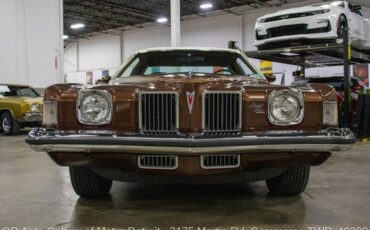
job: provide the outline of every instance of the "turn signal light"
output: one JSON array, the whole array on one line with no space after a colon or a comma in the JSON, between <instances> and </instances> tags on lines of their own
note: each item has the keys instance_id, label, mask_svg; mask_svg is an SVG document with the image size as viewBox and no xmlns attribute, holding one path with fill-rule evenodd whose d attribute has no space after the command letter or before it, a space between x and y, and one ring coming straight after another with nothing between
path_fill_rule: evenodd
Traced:
<instances>
[{"instance_id":1,"label":"turn signal light","mask_svg":"<svg viewBox=\"0 0 370 230\"><path fill-rule=\"evenodd\" d=\"M44 101L43 104L43 125L56 125L57 123L57 102L53 101Z\"/></svg>"},{"instance_id":2,"label":"turn signal light","mask_svg":"<svg viewBox=\"0 0 370 230\"><path fill-rule=\"evenodd\" d=\"M337 126L338 124L338 105L337 101L324 101L323 106L323 124L326 125L333 126Z\"/></svg>"}]
</instances>

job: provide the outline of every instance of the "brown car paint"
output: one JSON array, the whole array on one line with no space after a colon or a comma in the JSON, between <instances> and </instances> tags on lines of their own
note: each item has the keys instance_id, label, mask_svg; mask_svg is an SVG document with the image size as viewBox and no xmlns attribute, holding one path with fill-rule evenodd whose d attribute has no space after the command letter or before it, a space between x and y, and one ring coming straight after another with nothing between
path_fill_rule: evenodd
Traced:
<instances>
[{"instance_id":1,"label":"brown car paint","mask_svg":"<svg viewBox=\"0 0 370 230\"><path fill-rule=\"evenodd\" d=\"M105 90L111 93L113 97L113 105L112 120L110 124L98 126L84 125L78 122L76 110L76 103L78 92L84 86L77 84L58 84L47 88L44 96L44 100L52 100L58 102L58 123L56 127L46 127L65 131L93 130L97 129L120 133L138 133L138 93L141 91L176 91L179 95L179 131L183 134L188 135L202 132L202 93L208 91L241 91L243 100L242 123L242 132L274 130L319 130L325 128L322 123L322 104L323 100L336 101L336 92L333 88L326 85L318 84L312 84L310 88L305 88L301 89L304 96L305 104L304 116L302 123L290 126L279 126L271 124L268 120L267 115L267 109L268 97L270 93L276 90L289 89L289 87L272 85L263 79L257 80L246 77L231 77L215 75L210 75L202 76L192 75L184 77L183 75L172 77L155 76L153 77L143 76L114 79L107 85L100 85L92 87L92 89ZM186 101L186 92L195 92L195 96L191 115ZM256 113L255 106L263 108L259 112L265 113Z\"/></svg>"}]
</instances>

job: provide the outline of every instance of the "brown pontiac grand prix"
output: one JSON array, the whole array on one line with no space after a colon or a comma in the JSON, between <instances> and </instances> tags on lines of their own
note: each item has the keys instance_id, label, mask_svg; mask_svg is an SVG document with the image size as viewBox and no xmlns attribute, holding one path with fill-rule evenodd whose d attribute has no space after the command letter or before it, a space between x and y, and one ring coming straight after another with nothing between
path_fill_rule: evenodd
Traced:
<instances>
[{"instance_id":1,"label":"brown pontiac grand prix","mask_svg":"<svg viewBox=\"0 0 370 230\"><path fill-rule=\"evenodd\" d=\"M44 96L43 127L33 129L25 140L34 150L46 152L59 165L69 167L72 184L76 193L83 197L95 197L108 195L113 181L161 183L212 183L265 181L271 195L294 196L304 191L309 177L310 167L322 164L335 151L346 150L356 140L348 129L338 128L336 90L328 85L315 84L293 87L271 85L266 77L254 67L243 53L236 50L226 49L180 48L157 48L137 52L105 85L90 86L75 84L56 84L47 88Z\"/></svg>"}]
</instances>

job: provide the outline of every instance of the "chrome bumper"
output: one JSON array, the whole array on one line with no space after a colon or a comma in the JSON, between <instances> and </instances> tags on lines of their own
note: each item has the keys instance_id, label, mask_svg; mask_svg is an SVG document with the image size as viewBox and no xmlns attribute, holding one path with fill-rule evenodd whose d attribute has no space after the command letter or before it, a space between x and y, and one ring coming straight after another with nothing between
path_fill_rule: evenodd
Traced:
<instances>
[{"instance_id":1,"label":"chrome bumper","mask_svg":"<svg viewBox=\"0 0 370 230\"><path fill-rule=\"evenodd\" d=\"M162 153L190 155L195 155L211 153L236 153L259 152L316 152L341 151L350 149L352 144L356 142L354 135L349 129L330 129L312 133L292 131L285 131L257 133L235 137L212 137L206 136L184 137L158 137L136 136L110 134L105 132L82 131L75 133L39 128L34 128L28 135L26 141L35 151L56 152L83 152L90 153L117 152L121 153L146 154Z\"/></svg>"},{"instance_id":2,"label":"chrome bumper","mask_svg":"<svg viewBox=\"0 0 370 230\"><path fill-rule=\"evenodd\" d=\"M17 121L21 123L28 122L39 122L41 123L43 118L42 117L42 113L38 112L28 112L27 114L26 112L22 118L17 120Z\"/></svg>"}]
</instances>

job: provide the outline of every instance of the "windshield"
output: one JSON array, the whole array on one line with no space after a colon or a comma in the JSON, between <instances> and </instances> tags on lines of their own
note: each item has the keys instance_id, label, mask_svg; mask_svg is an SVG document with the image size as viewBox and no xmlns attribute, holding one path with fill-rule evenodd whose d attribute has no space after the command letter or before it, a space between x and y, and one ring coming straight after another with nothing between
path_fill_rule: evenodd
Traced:
<instances>
[{"instance_id":1,"label":"windshield","mask_svg":"<svg viewBox=\"0 0 370 230\"><path fill-rule=\"evenodd\" d=\"M35 98L36 97L40 97L40 96L34 89L24 86L14 86L0 85L0 95L5 97L20 96L27 97L31 97Z\"/></svg>"},{"instance_id":2,"label":"windshield","mask_svg":"<svg viewBox=\"0 0 370 230\"><path fill-rule=\"evenodd\" d=\"M236 53L221 51L186 51L182 50L180 51L160 51L137 54L122 70L117 73L115 77L127 77L140 75L143 76L147 76L160 75L188 73L199 74L212 74L217 77L222 75L233 76L249 76L257 78L265 78L260 74L240 55Z\"/></svg>"},{"instance_id":3,"label":"windshield","mask_svg":"<svg viewBox=\"0 0 370 230\"><path fill-rule=\"evenodd\" d=\"M336 1L329 3L325 2L327 3L320 3L312 5L314 6L323 6L325 7L330 5L333 6L339 6L344 8L345 6L345 5L344 1Z\"/></svg>"}]
</instances>

